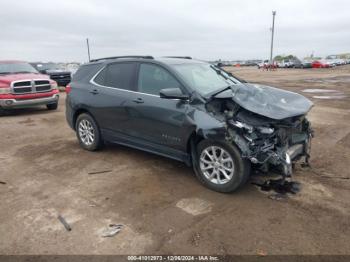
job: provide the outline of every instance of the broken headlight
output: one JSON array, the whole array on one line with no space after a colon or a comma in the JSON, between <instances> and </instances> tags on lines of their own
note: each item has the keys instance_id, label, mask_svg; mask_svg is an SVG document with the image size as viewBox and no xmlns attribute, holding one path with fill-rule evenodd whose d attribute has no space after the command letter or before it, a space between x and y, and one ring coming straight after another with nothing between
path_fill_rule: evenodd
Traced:
<instances>
[{"instance_id":1,"label":"broken headlight","mask_svg":"<svg viewBox=\"0 0 350 262\"><path fill-rule=\"evenodd\" d=\"M264 127L257 127L257 129L260 133L265 134L272 134L274 132L274 128Z\"/></svg>"},{"instance_id":2,"label":"broken headlight","mask_svg":"<svg viewBox=\"0 0 350 262\"><path fill-rule=\"evenodd\" d=\"M250 133L254 132L253 131L253 126L237 121L231 120L229 123L239 128L247 130Z\"/></svg>"},{"instance_id":3,"label":"broken headlight","mask_svg":"<svg viewBox=\"0 0 350 262\"><path fill-rule=\"evenodd\" d=\"M254 129L259 131L262 134L272 134L274 132L274 128L258 126L259 127L254 127L248 124L237 121L231 120L229 123L232 125L242 129L245 129L248 133L252 133Z\"/></svg>"}]
</instances>

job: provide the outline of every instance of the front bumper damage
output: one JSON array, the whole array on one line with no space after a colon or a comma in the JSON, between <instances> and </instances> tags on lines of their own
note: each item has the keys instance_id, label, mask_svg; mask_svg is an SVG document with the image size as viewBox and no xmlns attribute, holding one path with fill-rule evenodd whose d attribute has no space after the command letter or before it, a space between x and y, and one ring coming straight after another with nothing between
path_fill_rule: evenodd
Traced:
<instances>
[{"instance_id":1,"label":"front bumper damage","mask_svg":"<svg viewBox=\"0 0 350 262\"><path fill-rule=\"evenodd\" d=\"M235 144L240 149L242 157L249 160L253 165L265 173L270 169L279 169L284 177L291 176L293 163L304 156L305 162L308 163L312 134L313 134L310 123L306 118L306 115L310 110L313 105L311 101L299 94L272 87L254 84L242 83L243 84L234 85L228 90L218 93L207 102L206 109L221 121L225 123L226 142Z\"/></svg>"},{"instance_id":2,"label":"front bumper damage","mask_svg":"<svg viewBox=\"0 0 350 262\"><path fill-rule=\"evenodd\" d=\"M313 131L310 124L305 117L296 125L286 127L274 126L270 134L262 134L254 128L246 128L233 120L229 121L228 135L227 139L238 146L242 153L242 157L246 158L260 170L265 173L271 169L279 170L284 179L291 176L293 171L293 163L294 163L304 157L305 164L308 165L310 156L311 142L313 135Z\"/></svg>"}]
</instances>

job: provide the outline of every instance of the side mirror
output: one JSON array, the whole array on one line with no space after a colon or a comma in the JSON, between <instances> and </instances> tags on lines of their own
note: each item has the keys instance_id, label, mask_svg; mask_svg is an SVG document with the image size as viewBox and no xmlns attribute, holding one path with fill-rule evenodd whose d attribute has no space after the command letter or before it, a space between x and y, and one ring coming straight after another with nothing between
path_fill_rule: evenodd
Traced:
<instances>
[{"instance_id":1,"label":"side mirror","mask_svg":"<svg viewBox=\"0 0 350 262\"><path fill-rule=\"evenodd\" d=\"M189 99L189 95L183 93L180 88L168 88L164 89L161 89L160 92L160 96L161 98L170 99L174 99L187 100Z\"/></svg>"},{"instance_id":2,"label":"side mirror","mask_svg":"<svg viewBox=\"0 0 350 262\"><path fill-rule=\"evenodd\" d=\"M43 70L39 70L40 73L45 74L47 73L47 71L42 69Z\"/></svg>"}]
</instances>

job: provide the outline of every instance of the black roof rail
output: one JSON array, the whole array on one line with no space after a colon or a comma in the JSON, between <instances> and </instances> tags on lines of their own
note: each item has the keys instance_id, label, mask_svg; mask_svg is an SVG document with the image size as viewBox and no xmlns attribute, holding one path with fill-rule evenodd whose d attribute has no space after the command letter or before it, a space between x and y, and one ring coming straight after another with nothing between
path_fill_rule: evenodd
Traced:
<instances>
[{"instance_id":1,"label":"black roof rail","mask_svg":"<svg viewBox=\"0 0 350 262\"><path fill-rule=\"evenodd\" d=\"M192 57L188 56L165 56L165 58L172 58L187 59L192 59Z\"/></svg>"},{"instance_id":2,"label":"black roof rail","mask_svg":"<svg viewBox=\"0 0 350 262\"><path fill-rule=\"evenodd\" d=\"M126 58L132 58L149 59L154 59L153 56L143 56L132 55L128 56L123 56L107 57L103 58L95 59L90 60L90 62L95 62L103 60L117 59Z\"/></svg>"}]
</instances>

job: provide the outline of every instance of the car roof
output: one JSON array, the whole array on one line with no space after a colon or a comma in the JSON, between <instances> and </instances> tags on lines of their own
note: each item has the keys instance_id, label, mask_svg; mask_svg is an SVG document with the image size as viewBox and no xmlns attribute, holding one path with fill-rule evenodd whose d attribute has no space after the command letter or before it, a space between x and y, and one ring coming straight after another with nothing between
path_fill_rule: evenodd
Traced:
<instances>
[{"instance_id":1,"label":"car roof","mask_svg":"<svg viewBox=\"0 0 350 262\"><path fill-rule=\"evenodd\" d=\"M132 62L138 61L141 62L157 62L162 63L168 65L190 64L206 64L207 62L190 58L191 57L159 57L145 56L135 57L129 56L131 57L114 57L97 59L93 60L89 63L87 64L107 64L113 62Z\"/></svg>"},{"instance_id":2,"label":"car roof","mask_svg":"<svg viewBox=\"0 0 350 262\"><path fill-rule=\"evenodd\" d=\"M205 64L206 62L194 59L180 58L175 58L163 57L160 57L155 59L155 60L170 65L187 64L192 64L196 63Z\"/></svg>"}]
</instances>

